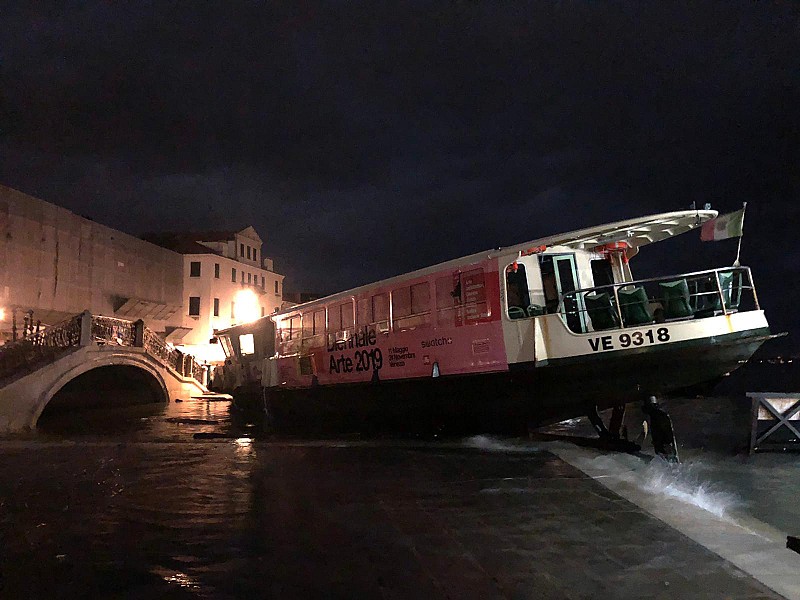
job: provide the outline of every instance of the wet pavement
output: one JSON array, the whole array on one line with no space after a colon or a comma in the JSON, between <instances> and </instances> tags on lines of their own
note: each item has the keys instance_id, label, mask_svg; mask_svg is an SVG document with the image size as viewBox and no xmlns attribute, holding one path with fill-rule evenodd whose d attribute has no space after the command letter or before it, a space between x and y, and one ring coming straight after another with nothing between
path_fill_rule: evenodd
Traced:
<instances>
[{"instance_id":1,"label":"wet pavement","mask_svg":"<svg viewBox=\"0 0 800 600\"><path fill-rule=\"evenodd\" d=\"M361 440L354 436L333 440L288 439L264 434L259 425L230 413L228 403L194 400L176 405L93 412L90 418L50 424L49 431L0 440L0 597L203 598L780 598L740 569L546 450L525 440L498 441L490 438L438 441L403 439ZM220 433L227 439L196 440L194 433Z\"/></svg>"}]
</instances>

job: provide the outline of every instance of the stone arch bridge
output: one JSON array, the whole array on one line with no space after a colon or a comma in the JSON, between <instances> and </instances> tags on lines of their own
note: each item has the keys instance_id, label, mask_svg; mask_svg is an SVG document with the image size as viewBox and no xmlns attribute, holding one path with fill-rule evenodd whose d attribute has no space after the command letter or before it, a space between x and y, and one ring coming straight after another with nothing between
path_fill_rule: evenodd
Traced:
<instances>
[{"instance_id":1,"label":"stone arch bridge","mask_svg":"<svg viewBox=\"0 0 800 600\"><path fill-rule=\"evenodd\" d=\"M204 367L196 362L193 357L170 347L154 332L145 327L142 321L131 321L94 315L86 311L42 332L0 347L0 434L23 431L35 428L39 417L55 395L71 381L85 373L101 367L116 366L132 367L142 371L154 392L166 402L193 394L206 393L207 374Z\"/></svg>"}]
</instances>

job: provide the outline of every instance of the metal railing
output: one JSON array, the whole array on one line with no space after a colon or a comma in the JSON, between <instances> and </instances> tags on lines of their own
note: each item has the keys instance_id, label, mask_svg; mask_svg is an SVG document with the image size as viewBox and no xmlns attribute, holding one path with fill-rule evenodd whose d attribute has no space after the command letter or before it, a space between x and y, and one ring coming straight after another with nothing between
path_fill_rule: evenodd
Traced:
<instances>
[{"instance_id":1,"label":"metal railing","mask_svg":"<svg viewBox=\"0 0 800 600\"><path fill-rule=\"evenodd\" d=\"M641 326L646 324L690 320L760 308L749 267L730 267L683 274L622 282L596 287L580 289L561 295L558 312L571 331L578 333Z\"/></svg>"},{"instance_id":2,"label":"metal railing","mask_svg":"<svg viewBox=\"0 0 800 600\"><path fill-rule=\"evenodd\" d=\"M135 346L134 322L117 318L101 316L92 316L92 339L100 343L115 343L122 346Z\"/></svg>"},{"instance_id":3,"label":"metal railing","mask_svg":"<svg viewBox=\"0 0 800 600\"><path fill-rule=\"evenodd\" d=\"M143 331L142 340L142 346L148 354L160 361L164 365L183 375L184 373L184 354L178 350L170 346L157 334L151 330L145 327Z\"/></svg>"},{"instance_id":4,"label":"metal railing","mask_svg":"<svg viewBox=\"0 0 800 600\"><path fill-rule=\"evenodd\" d=\"M197 362L194 357L171 347L153 331L146 327L142 321L135 322L111 317L92 315L86 312L74 316L37 334L0 346L0 380L31 372L53 362L74 348L93 344L106 345L111 344L129 347L142 347L148 355L180 375L195 378L200 384L205 384L205 367ZM84 324L84 318L90 318L92 322Z\"/></svg>"},{"instance_id":5,"label":"metal railing","mask_svg":"<svg viewBox=\"0 0 800 600\"><path fill-rule=\"evenodd\" d=\"M51 362L71 349L79 345L81 336L81 315L76 315L41 332L25 338L0 346L0 380L7 378L21 372L28 372Z\"/></svg>"}]
</instances>

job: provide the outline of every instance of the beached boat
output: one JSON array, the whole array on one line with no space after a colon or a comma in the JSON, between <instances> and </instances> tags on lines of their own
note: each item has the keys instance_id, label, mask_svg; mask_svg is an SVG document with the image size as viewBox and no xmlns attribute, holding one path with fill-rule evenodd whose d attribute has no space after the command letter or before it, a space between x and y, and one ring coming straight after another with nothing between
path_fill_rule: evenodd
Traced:
<instances>
[{"instance_id":1,"label":"beached boat","mask_svg":"<svg viewBox=\"0 0 800 600\"><path fill-rule=\"evenodd\" d=\"M347 416L366 424L468 424L487 429L555 421L588 414L602 438L617 438L621 406L640 401L653 419L664 421L656 399L694 387L713 383L745 362L771 334L748 267L725 267L636 280L630 262L644 246L693 230L717 216L716 210L693 210L658 214L565 233L464 257L294 306L256 322L217 333L233 361L249 365L249 374L238 381L242 400L257 398L278 423L333 424ZM595 411L618 406L610 432Z\"/></svg>"}]
</instances>

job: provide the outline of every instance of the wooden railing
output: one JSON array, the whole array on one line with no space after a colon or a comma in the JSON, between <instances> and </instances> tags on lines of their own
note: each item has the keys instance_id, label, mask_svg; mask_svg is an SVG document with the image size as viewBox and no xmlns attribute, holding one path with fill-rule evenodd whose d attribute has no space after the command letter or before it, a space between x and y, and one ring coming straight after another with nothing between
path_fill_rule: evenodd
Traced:
<instances>
[{"instance_id":1,"label":"wooden railing","mask_svg":"<svg viewBox=\"0 0 800 600\"><path fill-rule=\"evenodd\" d=\"M146 353L164 366L183 376L193 378L201 384L206 382L205 367L197 362L194 357L171 347L153 331L144 326L143 321L131 321L104 316L92 315L87 311L72 317L37 334L0 346L0 381L31 372L53 362L65 354L78 347L92 345L113 345L143 348Z\"/></svg>"}]
</instances>

